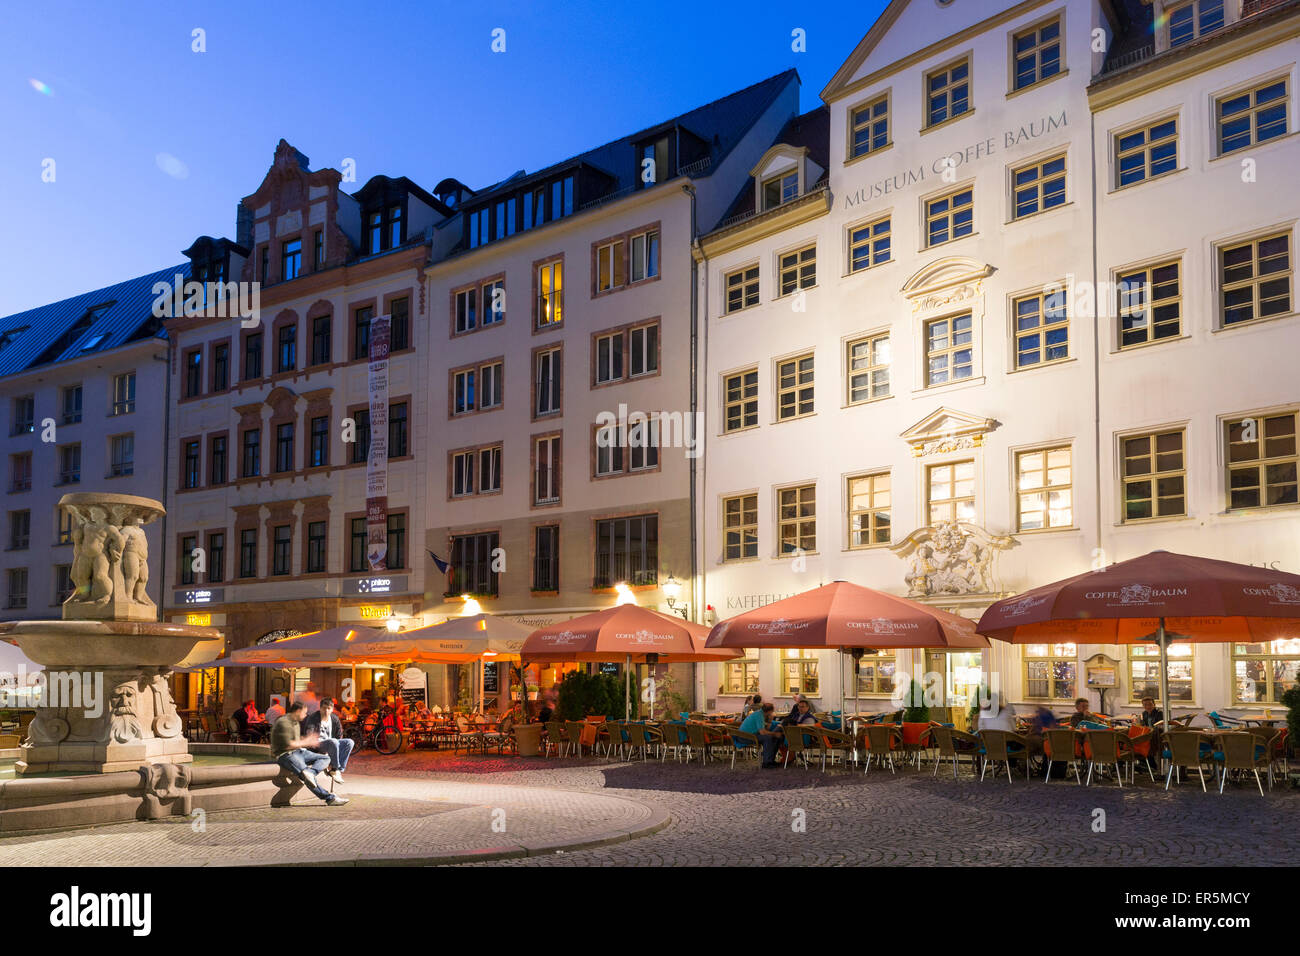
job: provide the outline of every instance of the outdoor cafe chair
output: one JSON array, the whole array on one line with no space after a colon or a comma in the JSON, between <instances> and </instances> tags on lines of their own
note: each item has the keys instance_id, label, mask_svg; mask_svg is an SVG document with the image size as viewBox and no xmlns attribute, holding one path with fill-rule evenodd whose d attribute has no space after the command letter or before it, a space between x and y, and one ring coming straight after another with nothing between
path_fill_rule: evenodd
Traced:
<instances>
[{"instance_id":1,"label":"outdoor cafe chair","mask_svg":"<svg viewBox=\"0 0 1300 956\"><path fill-rule=\"evenodd\" d=\"M980 777L982 781L990 764L995 765L995 776L997 775L996 764L1005 765L1009 783L1013 781L1011 766L1012 760L1024 760L1026 779L1030 777L1030 742L1026 737L1009 731L994 729L980 730L978 737L982 740L986 758Z\"/></svg>"},{"instance_id":2,"label":"outdoor cafe chair","mask_svg":"<svg viewBox=\"0 0 1300 956\"><path fill-rule=\"evenodd\" d=\"M1207 715L1216 729L1223 730L1227 730L1234 729L1245 726L1244 721L1230 716L1220 714L1216 711L1211 711Z\"/></svg>"},{"instance_id":3,"label":"outdoor cafe chair","mask_svg":"<svg viewBox=\"0 0 1300 956\"><path fill-rule=\"evenodd\" d=\"M851 758L856 769L858 761L858 754L855 738L843 732L828 728L822 728L820 732L825 752L833 766L837 757L847 764Z\"/></svg>"},{"instance_id":4,"label":"outdoor cafe chair","mask_svg":"<svg viewBox=\"0 0 1300 956\"><path fill-rule=\"evenodd\" d=\"M583 756L583 745L584 747L583 735L586 724L581 721L565 721L566 735L566 741L568 745L568 749L579 757Z\"/></svg>"},{"instance_id":5,"label":"outdoor cafe chair","mask_svg":"<svg viewBox=\"0 0 1300 956\"><path fill-rule=\"evenodd\" d=\"M1224 732L1217 736L1218 748L1212 756L1221 764L1222 771L1219 792L1223 794L1229 771L1249 771L1253 773L1262 797L1265 791L1258 771L1263 767L1268 777L1270 791L1273 783L1271 749L1272 737L1262 745L1253 734L1239 732Z\"/></svg>"},{"instance_id":6,"label":"outdoor cafe chair","mask_svg":"<svg viewBox=\"0 0 1300 956\"><path fill-rule=\"evenodd\" d=\"M1122 788L1123 773L1121 763L1132 763L1135 759L1135 755L1127 737L1116 730L1106 730L1088 730L1085 734L1085 754L1089 759L1089 767L1085 785L1090 785L1094 770L1100 765L1105 767L1114 766L1117 774L1117 784Z\"/></svg>"},{"instance_id":7,"label":"outdoor cafe chair","mask_svg":"<svg viewBox=\"0 0 1300 956\"><path fill-rule=\"evenodd\" d=\"M690 762L698 752L702 763L708 762L710 742L707 728L704 724L696 722L688 722L686 725L687 745L687 761Z\"/></svg>"},{"instance_id":8,"label":"outdoor cafe chair","mask_svg":"<svg viewBox=\"0 0 1300 956\"><path fill-rule=\"evenodd\" d=\"M891 773L896 773L892 751L902 743L902 729L893 724L873 723L864 727L866 756L864 773L869 772L873 757L883 765L887 762Z\"/></svg>"},{"instance_id":9,"label":"outdoor cafe chair","mask_svg":"<svg viewBox=\"0 0 1300 956\"><path fill-rule=\"evenodd\" d=\"M639 750L643 761L646 760L651 741L647 733L647 728L643 723L629 722L622 725L625 742L624 747L626 758L631 759L632 753Z\"/></svg>"},{"instance_id":10,"label":"outdoor cafe chair","mask_svg":"<svg viewBox=\"0 0 1300 956\"><path fill-rule=\"evenodd\" d=\"M1150 728L1139 729L1133 727L1128 731L1127 742L1121 746L1128 748L1130 769L1130 782L1135 782L1136 763L1140 760L1145 764L1152 783L1156 782L1153 769L1151 764L1152 748L1157 745L1156 732Z\"/></svg>"},{"instance_id":11,"label":"outdoor cafe chair","mask_svg":"<svg viewBox=\"0 0 1300 956\"><path fill-rule=\"evenodd\" d=\"M787 753L783 765L787 767L791 756L795 756L796 762L802 761L808 767L808 753L821 754L823 772L825 768L825 749L820 736L820 729L812 725L783 725Z\"/></svg>"},{"instance_id":12,"label":"outdoor cafe chair","mask_svg":"<svg viewBox=\"0 0 1300 956\"><path fill-rule=\"evenodd\" d=\"M680 761L682 754L689 751L689 743L687 735L687 725L675 722L666 721L660 727L662 738L660 751L661 755L661 761L665 760L669 751L672 751L676 760Z\"/></svg>"},{"instance_id":13,"label":"outdoor cafe chair","mask_svg":"<svg viewBox=\"0 0 1300 956\"><path fill-rule=\"evenodd\" d=\"M1080 743L1077 732L1071 729L1059 728L1049 728L1044 730L1044 754L1047 761L1045 782L1050 782L1051 765L1056 762L1063 762L1067 764L1067 776L1070 769L1074 769L1077 784L1082 785L1082 778L1080 773L1077 747Z\"/></svg>"},{"instance_id":14,"label":"outdoor cafe chair","mask_svg":"<svg viewBox=\"0 0 1300 956\"><path fill-rule=\"evenodd\" d=\"M629 725L622 721L612 720L606 720L601 730L608 735L605 747L605 757L611 760L616 753L620 759L626 757L627 752L630 741Z\"/></svg>"},{"instance_id":15,"label":"outdoor cafe chair","mask_svg":"<svg viewBox=\"0 0 1300 956\"><path fill-rule=\"evenodd\" d=\"M665 732L659 724L648 721L641 725L644 734L645 744L650 754L658 756L663 748L665 737Z\"/></svg>"},{"instance_id":16,"label":"outdoor cafe chair","mask_svg":"<svg viewBox=\"0 0 1300 956\"><path fill-rule=\"evenodd\" d=\"M731 767L734 771L736 757L738 753L748 756L760 757L762 752L762 746L758 735L741 731L737 728L729 731L732 742L731 753Z\"/></svg>"},{"instance_id":17,"label":"outdoor cafe chair","mask_svg":"<svg viewBox=\"0 0 1300 956\"><path fill-rule=\"evenodd\" d=\"M488 747L495 746L499 754L504 753L507 747L517 751L517 743L513 729L513 718L507 714L501 721L496 731L485 731L481 733L483 750L485 754Z\"/></svg>"},{"instance_id":18,"label":"outdoor cafe chair","mask_svg":"<svg viewBox=\"0 0 1300 956\"><path fill-rule=\"evenodd\" d=\"M564 723L556 719L545 723L546 732L544 743L544 756L549 757L552 750L556 751L561 757L566 755L569 745L568 735Z\"/></svg>"},{"instance_id":19,"label":"outdoor cafe chair","mask_svg":"<svg viewBox=\"0 0 1300 956\"><path fill-rule=\"evenodd\" d=\"M456 733L453 739L453 754L463 747L468 755L476 749L486 753L486 744L483 732L472 729L468 719L463 715L457 715L455 719Z\"/></svg>"},{"instance_id":20,"label":"outdoor cafe chair","mask_svg":"<svg viewBox=\"0 0 1300 956\"><path fill-rule=\"evenodd\" d=\"M978 736L946 726L939 726L932 729L933 739L937 749L937 756L932 776L937 776L938 769L943 760L951 759L954 779L958 778L958 766L960 758L969 757L971 761L973 774L976 761L984 752L983 744Z\"/></svg>"},{"instance_id":21,"label":"outdoor cafe chair","mask_svg":"<svg viewBox=\"0 0 1300 956\"><path fill-rule=\"evenodd\" d=\"M1204 767L1212 762L1213 738L1206 734L1195 730L1171 730L1164 735L1164 746L1163 756L1169 763L1165 788L1167 790L1176 773L1180 781L1182 768L1194 768L1198 770L1204 793L1206 789Z\"/></svg>"}]
</instances>

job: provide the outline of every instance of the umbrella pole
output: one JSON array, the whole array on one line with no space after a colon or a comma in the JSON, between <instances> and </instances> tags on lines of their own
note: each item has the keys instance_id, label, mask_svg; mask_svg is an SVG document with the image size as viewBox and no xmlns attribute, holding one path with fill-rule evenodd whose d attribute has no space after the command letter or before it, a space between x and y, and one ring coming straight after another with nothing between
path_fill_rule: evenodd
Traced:
<instances>
[{"instance_id":1,"label":"umbrella pole","mask_svg":"<svg viewBox=\"0 0 1300 956\"><path fill-rule=\"evenodd\" d=\"M1167 732L1172 726L1172 706L1169 695L1168 678L1168 635L1165 628L1165 617L1160 617L1158 622L1157 639L1160 651L1161 681L1161 697L1164 713L1164 725L1163 729Z\"/></svg>"},{"instance_id":2,"label":"umbrella pole","mask_svg":"<svg viewBox=\"0 0 1300 956\"><path fill-rule=\"evenodd\" d=\"M480 656L479 661L480 666L479 671L479 699L478 714L484 714L484 692L485 670L484 659Z\"/></svg>"},{"instance_id":3,"label":"umbrella pole","mask_svg":"<svg viewBox=\"0 0 1300 956\"><path fill-rule=\"evenodd\" d=\"M625 720L630 722L631 679L631 671L630 673L631 659L630 654L626 655L625 674Z\"/></svg>"}]
</instances>

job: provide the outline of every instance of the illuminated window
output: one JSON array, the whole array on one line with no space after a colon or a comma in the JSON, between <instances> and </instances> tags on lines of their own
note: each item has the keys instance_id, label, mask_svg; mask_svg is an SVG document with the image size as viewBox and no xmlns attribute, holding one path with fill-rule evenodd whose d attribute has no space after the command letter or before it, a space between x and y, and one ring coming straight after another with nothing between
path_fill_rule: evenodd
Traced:
<instances>
[{"instance_id":1,"label":"illuminated window","mask_svg":"<svg viewBox=\"0 0 1300 956\"><path fill-rule=\"evenodd\" d=\"M814 484L778 490L778 529L780 554L786 554L798 551L811 552L816 550L816 489Z\"/></svg>"},{"instance_id":2,"label":"illuminated window","mask_svg":"<svg viewBox=\"0 0 1300 956\"><path fill-rule=\"evenodd\" d=\"M1072 527L1072 475L1071 450L1068 446L1019 452L1016 456L1016 471L1018 506L1018 531Z\"/></svg>"},{"instance_id":3,"label":"illuminated window","mask_svg":"<svg viewBox=\"0 0 1300 956\"><path fill-rule=\"evenodd\" d=\"M561 324L563 317L563 262L557 260L538 267L537 276L538 297L536 319L536 327L543 328Z\"/></svg>"},{"instance_id":4,"label":"illuminated window","mask_svg":"<svg viewBox=\"0 0 1300 956\"><path fill-rule=\"evenodd\" d=\"M722 679L719 689L719 694L732 695L751 695L759 692L759 660L747 657L752 652L746 651L747 658L723 662Z\"/></svg>"},{"instance_id":5,"label":"illuminated window","mask_svg":"<svg viewBox=\"0 0 1300 956\"><path fill-rule=\"evenodd\" d=\"M1140 704L1144 697L1153 697L1158 705L1162 705L1160 673L1160 656L1158 644L1134 644L1128 646L1129 690L1129 703ZM1192 645L1182 642L1171 642L1168 649L1168 680L1171 699L1176 703L1190 703L1194 698L1194 662Z\"/></svg>"},{"instance_id":6,"label":"illuminated window","mask_svg":"<svg viewBox=\"0 0 1300 956\"><path fill-rule=\"evenodd\" d=\"M927 511L930 525L956 521L972 522L975 517L975 484L973 459L929 466L926 473Z\"/></svg>"},{"instance_id":7,"label":"illuminated window","mask_svg":"<svg viewBox=\"0 0 1300 956\"><path fill-rule=\"evenodd\" d=\"M1255 508L1297 504L1297 413L1290 413L1236 419L1225 422L1228 499L1228 508Z\"/></svg>"},{"instance_id":8,"label":"illuminated window","mask_svg":"<svg viewBox=\"0 0 1300 956\"><path fill-rule=\"evenodd\" d=\"M797 694L809 696L817 696L819 692L819 684L817 652L811 649L783 649L782 653L781 666L781 695L786 696Z\"/></svg>"},{"instance_id":9,"label":"illuminated window","mask_svg":"<svg viewBox=\"0 0 1300 956\"><path fill-rule=\"evenodd\" d=\"M1284 639L1266 643L1240 643L1232 645L1233 687L1233 702L1242 704L1259 703L1280 704L1285 691L1295 686L1300 676L1300 639Z\"/></svg>"},{"instance_id":10,"label":"illuminated window","mask_svg":"<svg viewBox=\"0 0 1300 956\"><path fill-rule=\"evenodd\" d=\"M889 543L891 536L891 478L888 472L859 476L848 479L848 540L850 549L862 548Z\"/></svg>"},{"instance_id":11,"label":"illuminated window","mask_svg":"<svg viewBox=\"0 0 1300 956\"><path fill-rule=\"evenodd\" d=\"M1073 701L1078 697L1077 676L1077 646L1073 643L1025 644L1022 657L1025 698L1049 701Z\"/></svg>"},{"instance_id":12,"label":"illuminated window","mask_svg":"<svg viewBox=\"0 0 1300 956\"><path fill-rule=\"evenodd\" d=\"M723 504L724 561L733 561L757 557L758 553L758 506L756 493L725 498Z\"/></svg>"},{"instance_id":13,"label":"illuminated window","mask_svg":"<svg viewBox=\"0 0 1300 956\"><path fill-rule=\"evenodd\" d=\"M868 651L863 654L858 669L858 693L872 695L891 695L894 691L897 665L895 653L889 650Z\"/></svg>"}]
</instances>

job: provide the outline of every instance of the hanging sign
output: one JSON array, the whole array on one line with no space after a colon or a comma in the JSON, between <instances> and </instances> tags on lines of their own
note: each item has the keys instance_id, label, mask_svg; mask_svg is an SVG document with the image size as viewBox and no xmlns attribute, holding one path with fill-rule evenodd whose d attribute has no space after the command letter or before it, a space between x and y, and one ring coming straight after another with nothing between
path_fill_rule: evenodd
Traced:
<instances>
[{"instance_id":1,"label":"hanging sign","mask_svg":"<svg viewBox=\"0 0 1300 956\"><path fill-rule=\"evenodd\" d=\"M367 470L367 492L366 509L367 531L367 557L372 571L386 571L387 528L388 359L390 346L390 316L376 316L371 320L369 336L369 422L370 446Z\"/></svg>"}]
</instances>

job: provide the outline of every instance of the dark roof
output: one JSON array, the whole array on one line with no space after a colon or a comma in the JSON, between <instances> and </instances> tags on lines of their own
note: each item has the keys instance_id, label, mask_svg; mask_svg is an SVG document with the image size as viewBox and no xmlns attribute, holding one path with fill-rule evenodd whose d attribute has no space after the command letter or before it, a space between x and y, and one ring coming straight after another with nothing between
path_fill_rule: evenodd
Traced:
<instances>
[{"instance_id":1,"label":"dark roof","mask_svg":"<svg viewBox=\"0 0 1300 956\"><path fill-rule=\"evenodd\" d=\"M610 191L615 193L636 188L637 163L635 149L636 144L661 132L677 127L683 128L709 145L707 169L697 175L709 175L739 142L750 127L792 80L798 81L797 71L792 68L666 121L659 123L526 175L516 174L474 195L475 204L499 191L517 189L528 181L543 179L566 168L585 164L606 173L614 181Z\"/></svg>"},{"instance_id":2,"label":"dark roof","mask_svg":"<svg viewBox=\"0 0 1300 956\"><path fill-rule=\"evenodd\" d=\"M399 193L407 193L414 196L443 216L451 215L452 211L433 195L405 176L395 177L375 175L362 188L351 194L363 207L376 199L385 201Z\"/></svg>"},{"instance_id":3,"label":"dark roof","mask_svg":"<svg viewBox=\"0 0 1300 956\"><path fill-rule=\"evenodd\" d=\"M190 262L175 266L0 319L0 342L10 333L14 333L12 340L0 348L0 376L14 375L32 368L116 348L133 340L150 336L165 337L161 320L153 317L154 285L161 282L171 285L179 272L185 280L190 276Z\"/></svg>"},{"instance_id":4,"label":"dark roof","mask_svg":"<svg viewBox=\"0 0 1300 956\"><path fill-rule=\"evenodd\" d=\"M1130 62L1140 59L1154 51L1153 6L1140 0L1111 0L1113 10L1121 22L1114 34L1101 70L1103 75Z\"/></svg>"},{"instance_id":5,"label":"dark roof","mask_svg":"<svg viewBox=\"0 0 1300 956\"><path fill-rule=\"evenodd\" d=\"M825 104L818 108L789 120L774 140L771 146L781 144L799 148L807 148L809 158L823 169L823 178L829 169L829 109ZM720 221L724 224L755 213L755 193L753 177L748 177L737 196ZM816 184L808 183L809 189Z\"/></svg>"}]
</instances>

